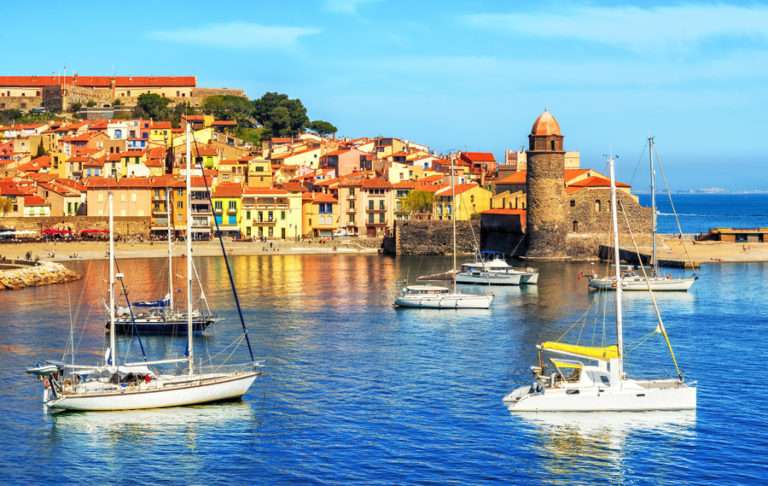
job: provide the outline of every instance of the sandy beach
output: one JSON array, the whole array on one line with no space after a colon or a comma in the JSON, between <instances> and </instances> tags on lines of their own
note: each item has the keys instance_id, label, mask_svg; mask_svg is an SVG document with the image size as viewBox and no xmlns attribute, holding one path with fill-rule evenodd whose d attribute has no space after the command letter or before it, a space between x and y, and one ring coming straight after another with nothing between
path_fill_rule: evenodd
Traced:
<instances>
[{"instance_id":1,"label":"sandy beach","mask_svg":"<svg viewBox=\"0 0 768 486\"><path fill-rule=\"evenodd\" d=\"M283 255L306 254L376 254L380 251L374 242L348 239L323 242L313 240L309 241L235 242L225 240L225 246L229 255ZM102 241L77 241L73 242L48 242L8 243L0 245L0 256L11 259L24 258L28 251L33 259L37 257L42 260L63 262L68 261L100 259L106 258L107 243ZM160 241L153 242L121 242L117 244L116 255L118 259L135 258L161 258L167 256L167 243ZM194 242L193 252L197 256L218 256L222 254L218 240ZM174 255L178 256L183 255L185 248L184 241L176 241L174 245Z\"/></svg>"},{"instance_id":2,"label":"sandy beach","mask_svg":"<svg viewBox=\"0 0 768 486\"><path fill-rule=\"evenodd\" d=\"M696 241L669 236L661 236L658 241L658 256L660 260L668 260L691 261L701 264L746 262L768 262L768 243L737 243L713 241ZM641 247L640 251L649 255L651 251L649 247Z\"/></svg>"}]
</instances>

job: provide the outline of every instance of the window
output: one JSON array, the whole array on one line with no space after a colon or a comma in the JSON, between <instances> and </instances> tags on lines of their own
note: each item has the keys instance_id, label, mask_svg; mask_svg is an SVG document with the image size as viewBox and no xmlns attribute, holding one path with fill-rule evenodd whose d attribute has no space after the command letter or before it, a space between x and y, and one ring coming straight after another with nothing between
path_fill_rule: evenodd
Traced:
<instances>
[{"instance_id":1,"label":"window","mask_svg":"<svg viewBox=\"0 0 768 486\"><path fill-rule=\"evenodd\" d=\"M386 210L385 209L385 205L384 200L380 200L379 203L379 209L382 211Z\"/></svg>"},{"instance_id":2,"label":"window","mask_svg":"<svg viewBox=\"0 0 768 486\"><path fill-rule=\"evenodd\" d=\"M551 151L555 151L556 149L556 142L555 140L551 140L550 143L550 147Z\"/></svg>"},{"instance_id":3,"label":"window","mask_svg":"<svg viewBox=\"0 0 768 486\"><path fill-rule=\"evenodd\" d=\"M270 226L268 229L268 237L272 238L274 234L274 228Z\"/></svg>"},{"instance_id":4,"label":"window","mask_svg":"<svg viewBox=\"0 0 768 486\"><path fill-rule=\"evenodd\" d=\"M269 211L268 214L268 221L271 222L275 219L274 218L273 211ZM272 236L271 233L270 236Z\"/></svg>"},{"instance_id":5,"label":"window","mask_svg":"<svg viewBox=\"0 0 768 486\"><path fill-rule=\"evenodd\" d=\"M572 224L572 231L574 232L578 232L579 230L579 228L578 221L573 221Z\"/></svg>"},{"instance_id":6,"label":"window","mask_svg":"<svg viewBox=\"0 0 768 486\"><path fill-rule=\"evenodd\" d=\"M372 211L374 208L374 202L373 200L369 200L369 206L368 204L369 208L368 209Z\"/></svg>"},{"instance_id":7,"label":"window","mask_svg":"<svg viewBox=\"0 0 768 486\"><path fill-rule=\"evenodd\" d=\"M379 213L379 223L383 224L384 222L385 224L385 214L386 213L383 212Z\"/></svg>"},{"instance_id":8,"label":"window","mask_svg":"<svg viewBox=\"0 0 768 486\"><path fill-rule=\"evenodd\" d=\"M246 218L247 220L251 220L251 211L249 210L247 211L246 212Z\"/></svg>"},{"instance_id":9,"label":"window","mask_svg":"<svg viewBox=\"0 0 768 486\"><path fill-rule=\"evenodd\" d=\"M177 201L177 209L181 210L182 208L183 210L183 202L184 201L181 200Z\"/></svg>"},{"instance_id":10,"label":"window","mask_svg":"<svg viewBox=\"0 0 768 486\"><path fill-rule=\"evenodd\" d=\"M596 200L595 203L595 212L601 212L601 202L600 200Z\"/></svg>"},{"instance_id":11,"label":"window","mask_svg":"<svg viewBox=\"0 0 768 486\"><path fill-rule=\"evenodd\" d=\"M373 213L369 213L368 216L368 222L369 224L373 224L374 222L374 215Z\"/></svg>"},{"instance_id":12,"label":"window","mask_svg":"<svg viewBox=\"0 0 768 486\"><path fill-rule=\"evenodd\" d=\"M281 211L281 220L285 221L284 220L286 219L286 215L285 211Z\"/></svg>"},{"instance_id":13,"label":"window","mask_svg":"<svg viewBox=\"0 0 768 486\"><path fill-rule=\"evenodd\" d=\"M216 211L220 212L222 209L222 201L214 201L214 207Z\"/></svg>"},{"instance_id":14,"label":"window","mask_svg":"<svg viewBox=\"0 0 768 486\"><path fill-rule=\"evenodd\" d=\"M576 201L573 199L571 199L570 202L570 207L575 207L576 205Z\"/></svg>"},{"instance_id":15,"label":"window","mask_svg":"<svg viewBox=\"0 0 768 486\"><path fill-rule=\"evenodd\" d=\"M237 202L234 200L230 200L228 203L228 209L231 211L233 211L237 209Z\"/></svg>"}]
</instances>

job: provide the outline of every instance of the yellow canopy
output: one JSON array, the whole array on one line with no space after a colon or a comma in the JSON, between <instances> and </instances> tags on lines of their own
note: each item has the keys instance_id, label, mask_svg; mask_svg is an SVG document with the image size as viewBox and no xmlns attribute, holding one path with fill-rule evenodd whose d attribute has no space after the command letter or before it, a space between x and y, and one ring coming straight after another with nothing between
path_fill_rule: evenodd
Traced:
<instances>
[{"instance_id":1,"label":"yellow canopy","mask_svg":"<svg viewBox=\"0 0 768 486\"><path fill-rule=\"evenodd\" d=\"M583 367L583 364L578 362L566 361L554 359L551 359L551 361L557 368L570 369L579 369Z\"/></svg>"},{"instance_id":2,"label":"yellow canopy","mask_svg":"<svg viewBox=\"0 0 768 486\"><path fill-rule=\"evenodd\" d=\"M618 358L618 345L612 345L601 347L583 346L557 342L545 342L540 345L541 350L556 352L581 357L598 360L608 360Z\"/></svg>"}]
</instances>

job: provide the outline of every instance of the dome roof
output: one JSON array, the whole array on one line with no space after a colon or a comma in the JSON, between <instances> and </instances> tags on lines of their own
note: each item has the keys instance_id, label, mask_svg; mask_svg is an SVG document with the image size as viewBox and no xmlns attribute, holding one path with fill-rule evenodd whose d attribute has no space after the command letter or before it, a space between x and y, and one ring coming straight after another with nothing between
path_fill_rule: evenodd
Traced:
<instances>
[{"instance_id":1,"label":"dome roof","mask_svg":"<svg viewBox=\"0 0 768 486\"><path fill-rule=\"evenodd\" d=\"M562 135L559 124L555 118L546 110L535 120L531 130L531 135L538 136Z\"/></svg>"}]
</instances>

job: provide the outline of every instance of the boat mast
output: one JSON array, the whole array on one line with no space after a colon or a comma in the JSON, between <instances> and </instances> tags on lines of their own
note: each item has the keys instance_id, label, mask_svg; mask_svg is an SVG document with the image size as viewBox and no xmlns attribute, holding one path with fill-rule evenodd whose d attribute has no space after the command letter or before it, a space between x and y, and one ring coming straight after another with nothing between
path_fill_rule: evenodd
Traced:
<instances>
[{"instance_id":1,"label":"boat mast","mask_svg":"<svg viewBox=\"0 0 768 486\"><path fill-rule=\"evenodd\" d=\"M451 208L452 230L453 253L453 292L456 293L457 289L456 275L457 267L457 260L456 249L457 245L456 240L456 214L455 183L454 154L451 157Z\"/></svg>"},{"instance_id":2,"label":"boat mast","mask_svg":"<svg viewBox=\"0 0 768 486\"><path fill-rule=\"evenodd\" d=\"M173 311L174 307L173 269L173 248L171 236L172 231L171 226L171 215L170 192L170 188L166 188L166 203L167 225L168 255L168 273L169 299L169 310Z\"/></svg>"},{"instance_id":3,"label":"boat mast","mask_svg":"<svg viewBox=\"0 0 768 486\"><path fill-rule=\"evenodd\" d=\"M650 136L648 139L649 157L650 173L651 195L652 219L652 260L654 276L658 276L657 245L656 241L657 223L656 192L656 178L653 154L654 146L654 137Z\"/></svg>"},{"instance_id":4,"label":"boat mast","mask_svg":"<svg viewBox=\"0 0 768 486\"><path fill-rule=\"evenodd\" d=\"M186 196L185 207L186 217L186 260L187 266L186 270L187 278L187 318L188 354L189 374L194 374L193 328L192 299L192 281L193 277L192 258L192 230L191 203L191 134L189 122L186 122Z\"/></svg>"},{"instance_id":5,"label":"boat mast","mask_svg":"<svg viewBox=\"0 0 768 486\"><path fill-rule=\"evenodd\" d=\"M110 343L110 363L112 367L116 367L117 363L115 309L115 298L114 294L115 280L115 255L114 232L113 199L113 194L110 190L108 193L108 215L109 237L109 313L110 333L109 337Z\"/></svg>"},{"instance_id":6,"label":"boat mast","mask_svg":"<svg viewBox=\"0 0 768 486\"><path fill-rule=\"evenodd\" d=\"M615 162L612 155L608 157L610 181L611 199L611 216L612 220L616 286L615 292L616 310L616 326L619 368L617 373L620 379L623 375L623 326L622 303L622 283L620 263L620 251L619 247L618 224L617 195L615 177Z\"/></svg>"}]
</instances>

